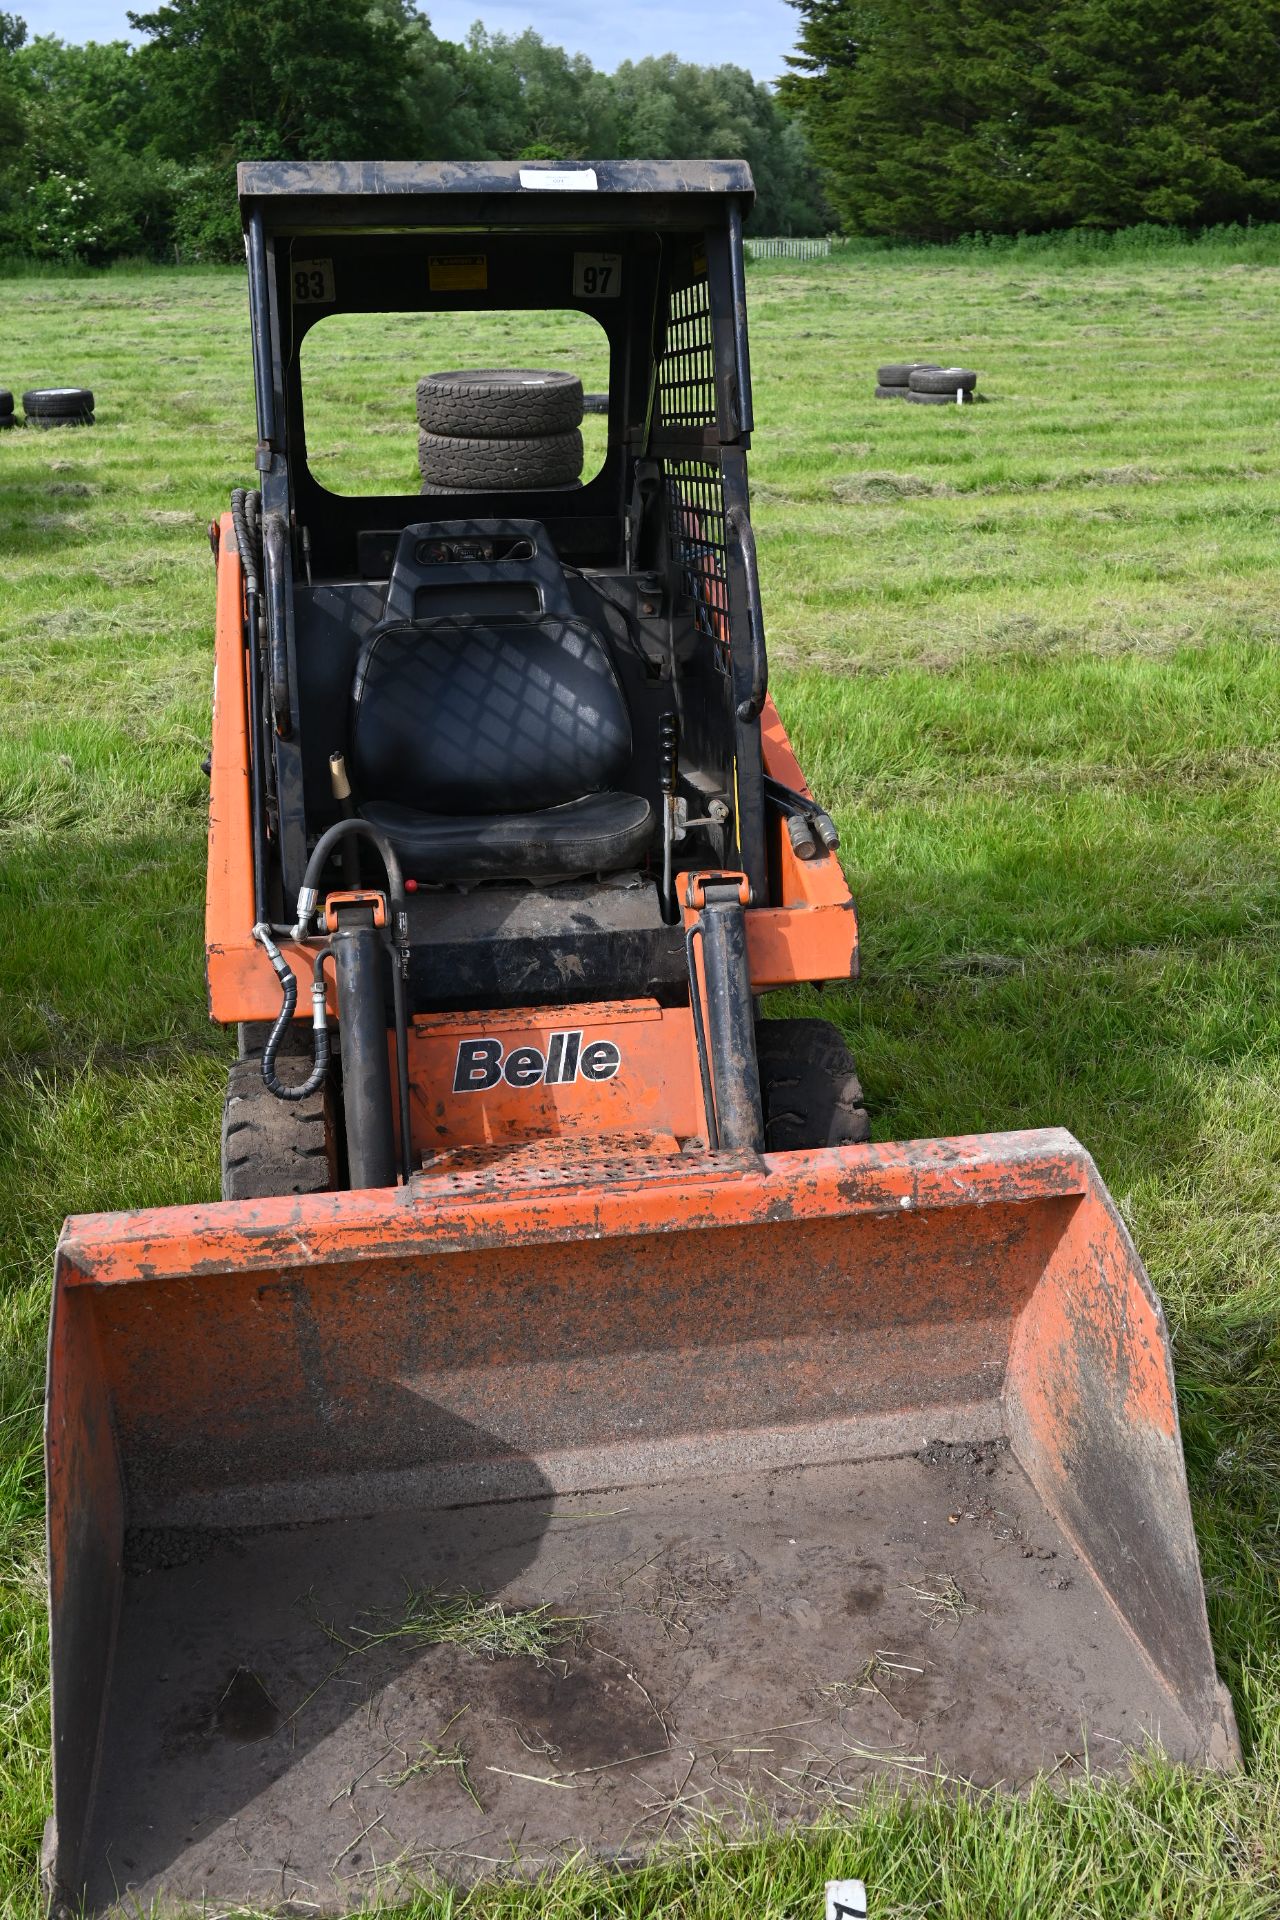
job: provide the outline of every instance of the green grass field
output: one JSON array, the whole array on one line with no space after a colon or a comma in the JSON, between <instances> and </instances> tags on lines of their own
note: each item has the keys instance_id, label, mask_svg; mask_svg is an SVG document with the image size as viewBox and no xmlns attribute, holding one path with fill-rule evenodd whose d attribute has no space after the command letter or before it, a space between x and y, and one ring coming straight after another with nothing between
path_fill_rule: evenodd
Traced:
<instances>
[{"instance_id":1,"label":"green grass field","mask_svg":"<svg viewBox=\"0 0 1280 1920\"><path fill-rule=\"evenodd\" d=\"M1067 1920L1280 1914L1280 651L1280 232L1185 247L874 252L752 269L756 510L776 694L814 786L836 815L864 929L864 983L821 1001L858 1053L879 1138L1063 1123L1089 1146L1133 1230L1174 1326L1183 1429L1215 1643L1248 1749L1243 1774L1202 1780L1150 1761L1125 1786L1061 1781L1020 1796L878 1795L813 1833L732 1844L702 1832L641 1876L609 1883L581 1868L540 1889L421 1896L419 1914L808 1920L829 1872L865 1875L877 1920ZM0 281L0 385L89 383L99 395L95 430L0 434L0 1218L0 1912L31 1916L49 1781L39 1426L51 1250L64 1213L212 1198L226 1041L204 1019L201 932L213 579L204 525L252 475L253 432L244 286L237 273L123 272ZM371 342L335 341L323 360L329 452L352 484L394 456L413 475L414 338L397 326ZM990 403L964 412L874 401L876 362L918 356L976 365ZM462 332L434 364L465 364L481 343ZM569 330L543 347L564 364L579 352ZM513 326L512 360L535 340Z\"/></svg>"}]
</instances>

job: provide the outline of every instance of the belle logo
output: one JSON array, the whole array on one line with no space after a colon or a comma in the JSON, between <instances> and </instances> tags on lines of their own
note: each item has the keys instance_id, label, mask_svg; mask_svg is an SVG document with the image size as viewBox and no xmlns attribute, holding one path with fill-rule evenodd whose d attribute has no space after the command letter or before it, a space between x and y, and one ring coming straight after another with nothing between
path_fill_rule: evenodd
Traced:
<instances>
[{"instance_id":1,"label":"belle logo","mask_svg":"<svg viewBox=\"0 0 1280 1920\"><path fill-rule=\"evenodd\" d=\"M610 1080L618 1073L622 1059L619 1048L612 1041L598 1040L582 1047L583 1030L552 1033L545 1054L536 1045L517 1046L505 1055L501 1041L490 1036L462 1041L458 1049L453 1087L455 1093L487 1091L503 1082L516 1089L539 1085L569 1085L580 1078L594 1083Z\"/></svg>"}]
</instances>

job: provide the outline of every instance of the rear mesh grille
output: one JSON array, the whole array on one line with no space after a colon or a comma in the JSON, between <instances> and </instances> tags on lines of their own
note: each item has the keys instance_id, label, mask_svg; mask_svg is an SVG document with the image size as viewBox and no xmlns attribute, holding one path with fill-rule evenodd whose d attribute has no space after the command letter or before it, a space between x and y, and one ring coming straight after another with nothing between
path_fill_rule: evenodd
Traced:
<instances>
[{"instance_id":1,"label":"rear mesh grille","mask_svg":"<svg viewBox=\"0 0 1280 1920\"><path fill-rule=\"evenodd\" d=\"M709 284L705 278L671 291L665 350L659 366L658 388L660 421L665 426L699 427L716 425L716 401Z\"/></svg>"},{"instance_id":2,"label":"rear mesh grille","mask_svg":"<svg viewBox=\"0 0 1280 1920\"><path fill-rule=\"evenodd\" d=\"M718 463L705 459L668 459L665 463L673 549L679 556L684 587L692 603L696 628L713 642L717 664L727 673L729 669L729 604L725 546L725 513L722 477Z\"/></svg>"}]
</instances>

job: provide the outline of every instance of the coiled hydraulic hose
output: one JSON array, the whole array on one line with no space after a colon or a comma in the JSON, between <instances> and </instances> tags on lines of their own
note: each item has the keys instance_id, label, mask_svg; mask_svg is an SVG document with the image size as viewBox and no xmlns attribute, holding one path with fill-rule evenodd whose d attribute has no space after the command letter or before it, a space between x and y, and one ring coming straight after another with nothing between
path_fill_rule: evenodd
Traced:
<instances>
[{"instance_id":1,"label":"coiled hydraulic hose","mask_svg":"<svg viewBox=\"0 0 1280 1920\"><path fill-rule=\"evenodd\" d=\"M254 936L263 947L282 986L283 1003L264 1048L262 1060L262 1078L269 1091L279 1099L295 1102L308 1098L323 1086L330 1065L331 1049L326 1015L323 967L328 954L327 948L317 954L314 965L312 991L313 1013L313 1067L307 1079L298 1085L286 1085L276 1077L275 1066L278 1051L296 1011L298 988L295 974L284 959L268 925L261 922L253 928Z\"/></svg>"}]
</instances>

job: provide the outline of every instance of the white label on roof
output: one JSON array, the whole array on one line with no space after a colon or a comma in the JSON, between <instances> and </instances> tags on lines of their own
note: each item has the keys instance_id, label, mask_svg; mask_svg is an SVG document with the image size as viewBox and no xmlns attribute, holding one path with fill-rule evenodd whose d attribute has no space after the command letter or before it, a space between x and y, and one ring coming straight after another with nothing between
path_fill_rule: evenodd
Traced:
<instances>
[{"instance_id":1,"label":"white label on roof","mask_svg":"<svg viewBox=\"0 0 1280 1920\"><path fill-rule=\"evenodd\" d=\"M594 169L521 168L519 175L520 186L524 189L539 191L598 191L598 183Z\"/></svg>"}]
</instances>

